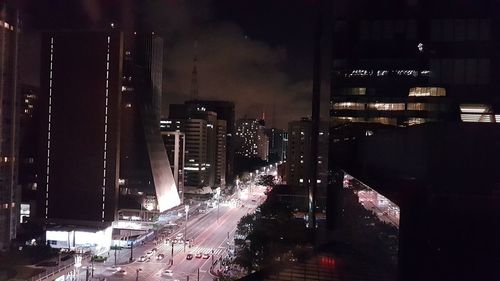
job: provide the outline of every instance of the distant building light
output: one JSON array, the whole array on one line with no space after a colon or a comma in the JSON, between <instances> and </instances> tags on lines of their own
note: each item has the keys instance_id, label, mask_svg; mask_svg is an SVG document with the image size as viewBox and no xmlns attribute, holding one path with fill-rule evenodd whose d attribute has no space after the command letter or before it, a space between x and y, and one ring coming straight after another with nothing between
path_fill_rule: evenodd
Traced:
<instances>
[{"instance_id":1,"label":"distant building light","mask_svg":"<svg viewBox=\"0 0 500 281\"><path fill-rule=\"evenodd\" d=\"M418 50L420 51L418 52L423 52L424 50L424 44L423 43L419 43L417 46Z\"/></svg>"},{"instance_id":2,"label":"distant building light","mask_svg":"<svg viewBox=\"0 0 500 281\"><path fill-rule=\"evenodd\" d=\"M302 183L305 181L303 179L299 179L299 182Z\"/></svg>"}]
</instances>

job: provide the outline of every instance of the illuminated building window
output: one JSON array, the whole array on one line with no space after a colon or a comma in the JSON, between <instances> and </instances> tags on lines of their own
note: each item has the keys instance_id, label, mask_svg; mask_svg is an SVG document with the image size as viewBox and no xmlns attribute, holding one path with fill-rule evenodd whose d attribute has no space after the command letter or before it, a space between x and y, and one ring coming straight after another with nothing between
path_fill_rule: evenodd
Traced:
<instances>
[{"instance_id":1,"label":"illuminated building window","mask_svg":"<svg viewBox=\"0 0 500 281\"><path fill-rule=\"evenodd\" d=\"M495 116L493 114L490 106L485 104L460 104L461 118L462 122L480 122L491 123L495 122Z\"/></svg>"},{"instance_id":2,"label":"illuminated building window","mask_svg":"<svg viewBox=\"0 0 500 281\"><path fill-rule=\"evenodd\" d=\"M414 111L437 111L439 110L439 106L438 104L422 103L408 103L407 106L407 110Z\"/></svg>"},{"instance_id":3,"label":"illuminated building window","mask_svg":"<svg viewBox=\"0 0 500 281\"><path fill-rule=\"evenodd\" d=\"M365 104L363 103L344 102L343 102L339 103L335 103L332 105L332 109L337 110L364 110L365 108Z\"/></svg>"},{"instance_id":4,"label":"illuminated building window","mask_svg":"<svg viewBox=\"0 0 500 281\"><path fill-rule=\"evenodd\" d=\"M425 123L429 121L430 120L428 120L424 118L409 118L407 122L409 127L410 126L411 126Z\"/></svg>"},{"instance_id":5,"label":"illuminated building window","mask_svg":"<svg viewBox=\"0 0 500 281\"><path fill-rule=\"evenodd\" d=\"M367 121L367 122L372 123L376 123L395 126L397 125L397 119L395 118L382 117L378 117L376 118L369 118Z\"/></svg>"},{"instance_id":6,"label":"illuminated building window","mask_svg":"<svg viewBox=\"0 0 500 281\"><path fill-rule=\"evenodd\" d=\"M368 105L367 103L367 108L370 109L384 111L394 111L405 110L405 104L403 103L369 103Z\"/></svg>"},{"instance_id":7,"label":"illuminated building window","mask_svg":"<svg viewBox=\"0 0 500 281\"><path fill-rule=\"evenodd\" d=\"M342 88L335 90L334 94L337 95L346 95L350 96L352 95L356 96L361 95L365 95L366 93L366 88L362 87L355 87L351 88Z\"/></svg>"},{"instance_id":8,"label":"illuminated building window","mask_svg":"<svg viewBox=\"0 0 500 281\"><path fill-rule=\"evenodd\" d=\"M424 96L446 96L446 89L441 87L413 87L415 88L410 88L409 92L409 96L417 97Z\"/></svg>"}]
</instances>

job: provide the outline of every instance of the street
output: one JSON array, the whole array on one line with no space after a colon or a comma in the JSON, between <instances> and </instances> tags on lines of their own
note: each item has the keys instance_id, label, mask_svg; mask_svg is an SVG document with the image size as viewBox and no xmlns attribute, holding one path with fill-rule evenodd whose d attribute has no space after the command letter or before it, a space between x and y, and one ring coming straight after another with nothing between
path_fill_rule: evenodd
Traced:
<instances>
[{"instance_id":1,"label":"street","mask_svg":"<svg viewBox=\"0 0 500 281\"><path fill-rule=\"evenodd\" d=\"M166 244L163 240L155 246L152 241L140 246L134 246L133 252L134 262L128 263L130 256L130 249L117 250L117 263L120 268L126 271L126 275L120 275L110 268L114 263L114 251L110 251L110 256L105 263L94 263L94 277L88 280L98 280L104 277L108 280L136 280L138 268L138 280L198 280L198 269L199 271L199 280L214 280L209 271L212 263L227 255L228 237L231 242L239 219L245 215L254 212L257 206L265 200L264 187L253 187L251 196L242 201L237 205L221 204L218 212L217 207L209 209L206 213L201 213L188 217L187 234L187 239L193 239L191 247L176 243L173 247L171 243ZM150 261L139 262L139 258L154 247L158 251L152 255ZM175 238L178 233L184 233L184 220L182 225L169 235L170 239ZM77 280L85 280L85 269L81 268ZM196 253L209 254L209 258L197 258ZM161 273L168 269L173 271L172 276L166 276ZM164 258L160 260L155 259L158 254L163 254ZM173 266L169 265L173 248ZM194 254L190 261L186 259L187 254ZM219 269L220 263L213 269Z\"/></svg>"}]
</instances>

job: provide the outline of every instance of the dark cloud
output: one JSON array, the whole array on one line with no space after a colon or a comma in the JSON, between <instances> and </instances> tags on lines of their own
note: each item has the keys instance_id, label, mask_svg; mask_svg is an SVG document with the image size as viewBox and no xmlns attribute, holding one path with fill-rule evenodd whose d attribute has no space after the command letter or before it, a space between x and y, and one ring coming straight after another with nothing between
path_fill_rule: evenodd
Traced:
<instances>
[{"instance_id":1,"label":"dark cloud","mask_svg":"<svg viewBox=\"0 0 500 281\"><path fill-rule=\"evenodd\" d=\"M271 1L273 5L262 2L244 1L245 5L227 0L215 3L210 0L83 0L77 1L55 0L42 0L32 1L24 0L31 5L25 5L27 26L35 36L25 33L21 50L24 58L35 58L39 53L29 49L31 44L36 44L39 39L36 33L44 29L101 27L109 26L109 22L116 20L121 28L127 31L135 27L139 30L154 31L164 37L166 43L165 54L164 109L171 103L180 103L190 98L192 62L194 54L194 41L198 42L197 54L199 59L198 72L199 98L229 100L236 102L237 117L260 117L264 111L269 124L284 128L289 121L310 115L310 106L312 71L312 43L311 5L307 6L309 10L302 13L303 2L296 0L290 2L282 0ZM30 59L23 59L21 64L23 82L35 84L38 68L34 69ZM326 84L323 93L324 98L328 97ZM325 78L329 72L324 71ZM326 99L324 105L329 106Z\"/></svg>"},{"instance_id":2,"label":"dark cloud","mask_svg":"<svg viewBox=\"0 0 500 281\"><path fill-rule=\"evenodd\" d=\"M158 1L151 5L150 18L153 26L157 26L167 38L166 61L165 104L182 102L190 97L193 63L193 57L196 51L198 59L199 99L217 99L235 101L237 116L260 117L264 111L269 122L276 121L273 125L284 128L288 122L310 114L311 103L310 101L312 85L309 79L292 81L283 66L291 60L286 49L279 46L273 47L265 42L249 38L241 28L233 22L221 22L212 17L210 1L197 2L181 1L164 2ZM195 52L195 40L198 44Z\"/></svg>"}]
</instances>

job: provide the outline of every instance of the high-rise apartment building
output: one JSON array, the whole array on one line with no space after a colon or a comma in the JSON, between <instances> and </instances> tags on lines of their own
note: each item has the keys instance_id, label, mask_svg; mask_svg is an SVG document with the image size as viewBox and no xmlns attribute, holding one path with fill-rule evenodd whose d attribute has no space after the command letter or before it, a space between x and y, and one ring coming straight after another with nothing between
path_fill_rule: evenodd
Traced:
<instances>
[{"instance_id":1,"label":"high-rise apartment building","mask_svg":"<svg viewBox=\"0 0 500 281\"><path fill-rule=\"evenodd\" d=\"M184 160L184 186L191 187L203 187L209 185L209 179L208 168L211 168L208 164L207 142L208 132L208 120L191 118L192 119L183 119L163 119L161 122L161 128L162 132L174 132L178 131L183 133L185 141Z\"/></svg>"},{"instance_id":2,"label":"high-rise apartment building","mask_svg":"<svg viewBox=\"0 0 500 281\"><path fill-rule=\"evenodd\" d=\"M184 169L185 173L185 183L187 186L200 187L208 186L209 180L207 162L208 164L207 141L208 136L207 127L208 123L207 120L201 119L186 119L184 125L184 132L186 136L186 144L185 165Z\"/></svg>"},{"instance_id":3,"label":"high-rise apartment building","mask_svg":"<svg viewBox=\"0 0 500 281\"><path fill-rule=\"evenodd\" d=\"M224 186L226 182L226 173L227 165L226 161L227 151L227 123L224 119L219 119L216 112L208 110L203 106L198 104L185 102L187 104L171 104L170 107L168 122L182 122L183 125L181 131L185 133L186 137L186 158L185 175L186 185L199 187L206 186ZM166 130L171 127L175 127L175 123L168 124L164 123L162 130ZM204 130L201 126L205 126Z\"/></svg>"},{"instance_id":4,"label":"high-rise apartment building","mask_svg":"<svg viewBox=\"0 0 500 281\"><path fill-rule=\"evenodd\" d=\"M327 186L328 172L328 140L329 128L327 122L320 122L318 141L318 158L313 160L311 157L311 137L312 123L310 119L304 118L299 121L293 121L289 123L288 132L288 147L286 169L287 184L291 186L308 188L309 168L312 164L312 160L317 162L317 175L318 187L323 188Z\"/></svg>"},{"instance_id":5,"label":"high-rise apartment building","mask_svg":"<svg viewBox=\"0 0 500 281\"><path fill-rule=\"evenodd\" d=\"M248 118L244 118L237 121L236 138L236 154L246 158L259 158L266 161L268 158L268 145L269 141L268 138L264 132L264 128L263 124L260 120Z\"/></svg>"},{"instance_id":6,"label":"high-rise apartment building","mask_svg":"<svg viewBox=\"0 0 500 281\"><path fill-rule=\"evenodd\" d=\"M226 166L225 171L225 182L233 182L234 178L234 172L233 174L234 164L235 140L235 107L234 103L229 101L213 100L190 100L185 103L188 107L194 108L198 107L202 107L209 111L215 112L217 115L217 119L226 121L226 140L225 149L224 153L226 154L225 159ZM216 184L218 184L218 180L216 178ZM223 152L217 151L218 154Z\"/></svg>"},{"instance_id":7,"label":"high-rise apartment building","mask_svg":"<svg viewBox=\"0 0 500 281\"><path fill-rule=\"evenodd\" d=\"M18 45L20 31L19 28L19 22L16 13L7 9L6 5L2 4L1 8L0 19L0 94L2 101L0 108L0 116L2 121L0 127L0 136L2 140L0 144L0 250L6 250L10 247L10 243L16 236L16 231L19 221L19 212L20 192L17 181L18 161L18 149L19 123L17 83Z\"/></svg>"},{"instance_id":8,"label":"high-rise apartment building","mask_svg":"<svg viewBox=\"0 0 500 281\"><path fill-rule=\"evenodd\" d=\"M65 31L44 33L42 38L41 63L41 85L39 102L40 122L40 140L38 168L39 213L48 222L79 224L88 222L101 227L109 226L115 219L117 207L120 145L120 110L122 79L123 47L123 36L121 32L112 30L102 31Z\"/></svg>"}]
</instances>

